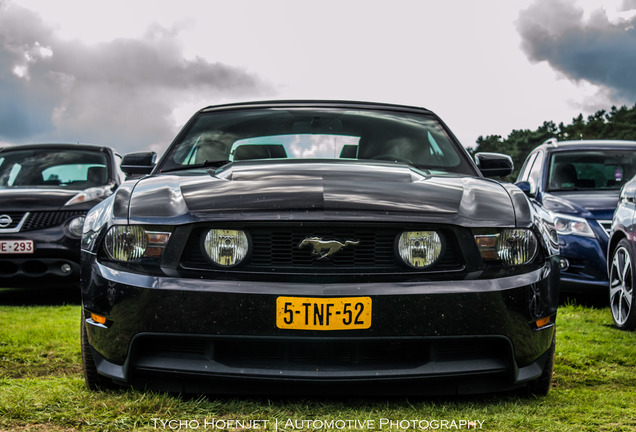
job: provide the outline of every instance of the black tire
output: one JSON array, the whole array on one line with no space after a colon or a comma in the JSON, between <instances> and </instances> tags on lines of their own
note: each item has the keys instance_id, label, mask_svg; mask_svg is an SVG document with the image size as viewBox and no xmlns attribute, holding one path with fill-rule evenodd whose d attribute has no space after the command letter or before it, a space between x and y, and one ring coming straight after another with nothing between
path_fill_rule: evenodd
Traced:
<instances>
[{"instance_id":1,"label":"black tire","mask_svg":"<svg viewBox=\"0 0 636 432\"><path fill-rule=\"evenodd\" d=\"M81 353L83 374L87 388L92 391L115 389L118 387L111 380L99 374L96 366L88 340L86 329L86 324L83 311L82 313L80 330L81 336Z\"/></svg>"},{"instance_id":2,"label":"black tire","mask_svg":"<svg viewBox=\"0 0 636 432\"><path fill-rule=\"evenodd\" d=\"M621 239L618 244L612 255L612 260L610 266L609 299L612 316L615 326L622 330L634 330L636 327L636 307L634 304L634 280L633 276L634 264L634 252L631 243L625 239Z\"/></svg>"},{"instance_id":3,"label":"black tire","mask_svg":"<svg viewBox=\"0 0 636 432\"><path fill-rule=\"evenodd\" d=\"M553 373L555 358L556 331L552 341L552 342L548 350L545 364L542 373L539 378L529 383L526 389L525 394L528 396L546 396L551 388L552 377Z\"/></svg>"}]
</instances>

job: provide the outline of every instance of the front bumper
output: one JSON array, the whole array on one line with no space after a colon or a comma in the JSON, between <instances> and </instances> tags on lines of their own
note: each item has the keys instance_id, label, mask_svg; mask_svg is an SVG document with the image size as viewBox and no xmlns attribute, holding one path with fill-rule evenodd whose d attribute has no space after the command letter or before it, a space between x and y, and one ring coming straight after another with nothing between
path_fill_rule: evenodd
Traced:
<instances>
[{"instance_id":1,"label":"front bumper","mask_svg":"<svg viewBox=\"0 0 636 432\"><path fill-rule=\"evenodd\" d=\"M570 235L559 235L559 253L560 257L566 259L568 264L567 268L561 270L560 281L560 288L561 292L568 292L593 291L606 290L609 282L607 272L607 264L605 252L607 248L607 240L600 241L596 238L592 238Z\"/></svg>"},{"instance_id":2,"label":"front bumper","mask_svg":"<svg viewBox=\"0 0 636 432\"><path fill-rule=\"evenodd\" d=\"M87 334L99 373L122 383L154 384L160 389L216 393L257 391L263 383L284 385L267 385L265 393L296 392L295 385L301 385L304 392L335 385L349 392L367 394L371 391L389 394L394 390L399 394L414 393L467 393L512 389L540 376L545 362L545 354L553 341L558 295L557 259L552 257L541 269L526 274L498 279L416 283L314 284L200 280L145 276L112 269L95 261L84 267L83 304L86 310L107 317L105 326L87 319ZM373 301L372 325L369 329L317 331L280 329L276 327L276 299L280 296L316 297L320 298L366 296ZM550 317L549 323L537 328L534 322L540 317Z\"/></svg>"},{"instance_id":3,"label":"front bumper","mask_svg":"<svg viewBox=\"0 0 636 432\"><path fill-rule=\"evenodd\" d=\"M0 234L0 240L32 240L34 244L34 254L0 254L0 283L17 287L33 286L37 284L41 284L44 279L48 285L63 284L79 284L80 270L80 239L71 238L66 234L63 226L49 228L9 234Z\"/></svg>"}]
</instances>

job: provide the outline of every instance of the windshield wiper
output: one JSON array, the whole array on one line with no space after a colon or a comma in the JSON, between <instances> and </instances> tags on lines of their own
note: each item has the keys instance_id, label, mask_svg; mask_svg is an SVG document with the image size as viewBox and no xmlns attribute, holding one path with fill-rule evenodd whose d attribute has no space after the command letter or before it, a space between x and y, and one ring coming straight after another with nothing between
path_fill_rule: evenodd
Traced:
<instances>
[{"instance_id":1,"label":"windshield wiper","mask_svg":"<svg viewBox=\"0 0 636 432\"><path fill-rule=\"evenodd\" d=\"M184 165L179 167L162 170L160 172L172 172L186 170L202 168L213 167L217 168L231 163L231 161L227 160L217 160L209 161L207 160L201 163L190 165Z\"/></svg>"}]
</instances>

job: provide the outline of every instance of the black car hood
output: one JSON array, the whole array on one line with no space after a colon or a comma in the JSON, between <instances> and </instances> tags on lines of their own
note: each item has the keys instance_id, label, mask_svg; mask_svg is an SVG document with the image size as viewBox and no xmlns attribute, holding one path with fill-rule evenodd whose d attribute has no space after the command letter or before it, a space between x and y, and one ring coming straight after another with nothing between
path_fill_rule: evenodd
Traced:
<instances>
[{"instance_id":1,"label":"black car hood","mask_svg":"<svg viewBox=\"0 0 636 432\"><path fill-rule=\"evenodd\" d=\"M0 189L0 212L17 211L46 211L57 210L64 206L65 203L82 191L80 190L75 190L55 188L13 188L9 189Z\"/></svg>"},{"instance_id":2,"label":"black car hood","mask_svg":"<svg viewBox=\"0 0 636 432\"><path fill-rule=\"evenodd\" d=\"M388 163L274 163L242 162L226 166L224 170L210 173L199 170L152 176L139 181L131 192L121 187L121 198L130 203L128 210L131 221L149 222L181 217L187 214L199 220L221 219L310 220L330 219L375 220L413 220L485 226L515 225L515 215L510 196L502 184L486 179L463 176L431 176L407 166Z\"/></svg>"},{"instance_id":3,"label":"black car hood","mask_svg":"<svg viewBox=\"0 0 636 432\"><path fill-rule=\"evenodd\" d=\"M612 219L613 213L617 206L619 198L619 190L608 190L606 191L588 191L560 192L546 193L543 197L543 204L546 209L558 213L563 213L585 217L599 219Z\"/></svg>"}]
</instances>

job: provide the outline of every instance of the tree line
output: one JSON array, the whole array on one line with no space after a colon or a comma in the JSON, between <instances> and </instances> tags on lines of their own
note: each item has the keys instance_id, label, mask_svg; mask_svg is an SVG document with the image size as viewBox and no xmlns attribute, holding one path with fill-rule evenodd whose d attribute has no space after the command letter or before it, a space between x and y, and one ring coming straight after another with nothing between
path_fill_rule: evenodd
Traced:
<instances>
[{"instance_id":1,"label":"tree line","mask_svg":"<svg viewBox=\"0 0 636 432\"><path fill-rule=\"evenodd\" d=\"M636 140L636 104L632 107L623 106L619 108L612 106L610 111L600 110L585 119L582 114L574 118L570 124L561 123L557 125L551 121L546 121L535 130L513 130L506 139L499 135L478 136L477 147L467 149L471 156L479 152L490 152L503 153L512 157L515 169L513 173L503 180L514 182L523 163L528 154L537 146L541 144L546 140L553 137L560 140L611 139Z\"/></svg>"}]
</instances>

